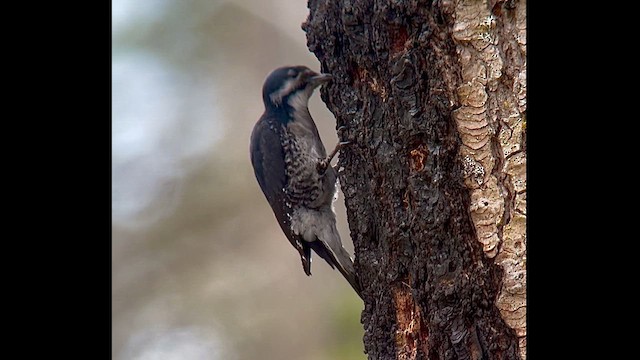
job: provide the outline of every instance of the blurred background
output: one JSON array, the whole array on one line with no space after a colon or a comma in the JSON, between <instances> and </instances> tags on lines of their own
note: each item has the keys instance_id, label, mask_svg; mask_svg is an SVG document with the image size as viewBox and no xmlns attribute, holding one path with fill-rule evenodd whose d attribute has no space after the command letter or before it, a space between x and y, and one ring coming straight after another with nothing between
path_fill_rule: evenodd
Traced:
<instances>
[{"instance_id":1,"label":"blurred background","mask_svg":"<svg viewBox=\"0 0 640 360\"><path fill-rule=\"evenodd\" d=\"M112 359L222 359L229 360L252 359L364 359L360 316L363 304L340 274L316 256L311 277L304 275L298 254L284 237L253 175L248 152L250 132L263 110L261 88L266 75L277 66L303 64L320 71L319 61L308 51L301 25L309 13L304 0L251 1L197 0L112 0ZM336 144L335 120L316 92L309 105L327 149ZM338 223L346 249L353 253L341 194L336 204Z\"/></svg>"}]
</instances>

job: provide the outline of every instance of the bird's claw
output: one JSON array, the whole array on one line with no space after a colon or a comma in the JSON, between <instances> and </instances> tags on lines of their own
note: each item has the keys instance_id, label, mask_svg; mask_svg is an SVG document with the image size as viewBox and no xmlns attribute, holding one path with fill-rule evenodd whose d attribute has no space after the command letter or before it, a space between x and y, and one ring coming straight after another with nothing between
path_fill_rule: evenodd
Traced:
<instances>
[{"instance_id":1,"label":"bird's claw","mask_svg":"<svg viewBox=\"0 0 640 360\"><path fill-rule=\"evenodd\" d=\"M335 147L334 149L325 159L319 160L316 167L319 173L322 174L326 171L330 163L333 158L342 147L346 145L351 144L351 141L340 141ZM347 127L343 125L337 129L339 137L340 138L342 133Z\"/></svg>"},{"instance_id":2,"label":"bird's claw","mask_svg":"<svg viewBox=\"0 0 640 360\"><path fill-rule=\"evenodd\" d=\"M347 126L343 125L339 127L338 127L336 131L337 131L338 139L342 139L345 131L347 128Z\"/></svg>"},{"instance_id":3,"label":"bird's claw","mask_svg":"<svg viewBox=\"0 0 640 360\"><path fill-rule=\"evenodd\" d=\"M319 173L322 174L327 170L329 163L326 159L325 159L318 161L316 168Z\"/></svg>"}]
</instances>

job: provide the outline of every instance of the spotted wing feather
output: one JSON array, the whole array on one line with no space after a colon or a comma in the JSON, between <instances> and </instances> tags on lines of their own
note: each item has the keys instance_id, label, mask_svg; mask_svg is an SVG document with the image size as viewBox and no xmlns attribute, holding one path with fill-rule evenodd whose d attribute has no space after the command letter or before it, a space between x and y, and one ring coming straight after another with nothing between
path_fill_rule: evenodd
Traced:
<instances>
[{"instance_id":1,"label":"spotted wing feather","mask_svg":"<svg viewBox=\"0 0 640 360\"><path fill-rule=\"evenodd\" d=\"M309 245L291 230L290 217L286 214L291 214L292 210L289 205L284 190L287 184L285 165L285 157L281 139L282 126L275 119L271 119L268 114L264 114L255 126L252 132L250 154L255 176L281 227L286 237L300 254L303 267L306 274L310 276L311 257Z\"/></svg>"}]
</instances>

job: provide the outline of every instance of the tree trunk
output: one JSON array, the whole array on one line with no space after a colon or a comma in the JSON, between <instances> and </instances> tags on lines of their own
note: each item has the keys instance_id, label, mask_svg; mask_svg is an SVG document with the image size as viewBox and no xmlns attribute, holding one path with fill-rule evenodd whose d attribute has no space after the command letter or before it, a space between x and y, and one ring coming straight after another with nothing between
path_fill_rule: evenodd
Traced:
<instances>
[{"instance_id":1,"label":"tree trunk","mask_svg":"<svg viewBox=\"0 0 640 360\"><path fill-rule=\"evenodd\" d=\"M337 120L337 126L347 126L341 138L352 143L341 150L338 167L355 254L355 267L363 288L364 306L361 320L365 329L364 348L370 359L524 359L526 346L525 299L526 225L526 139L525 135L526 81L525 1L309 0L310 15L303 27L307 34L308 46L321 62L322 71L334 74L334 81L321 89L322 98Z\"/></svg>"}]
</instances>

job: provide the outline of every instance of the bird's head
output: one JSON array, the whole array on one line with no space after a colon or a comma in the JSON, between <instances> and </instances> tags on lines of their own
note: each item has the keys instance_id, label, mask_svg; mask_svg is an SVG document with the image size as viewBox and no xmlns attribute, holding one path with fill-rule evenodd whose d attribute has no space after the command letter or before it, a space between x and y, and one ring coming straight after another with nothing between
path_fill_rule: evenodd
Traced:
<instances>
[{"instance_id":1,"label":"bird's head","mask_svg":"<svg viewBox=\"0 0 640 360\"><path fill-rule=\"evenodd\" d=\"M332 79L332 75L314 72L305 66L288 66L278 68L271 72L266 79L263 88L263 98L266 108L279 108L286 104L293 107L306 106L311 95L316 88Z\"/></svg>"}]
</instances>

